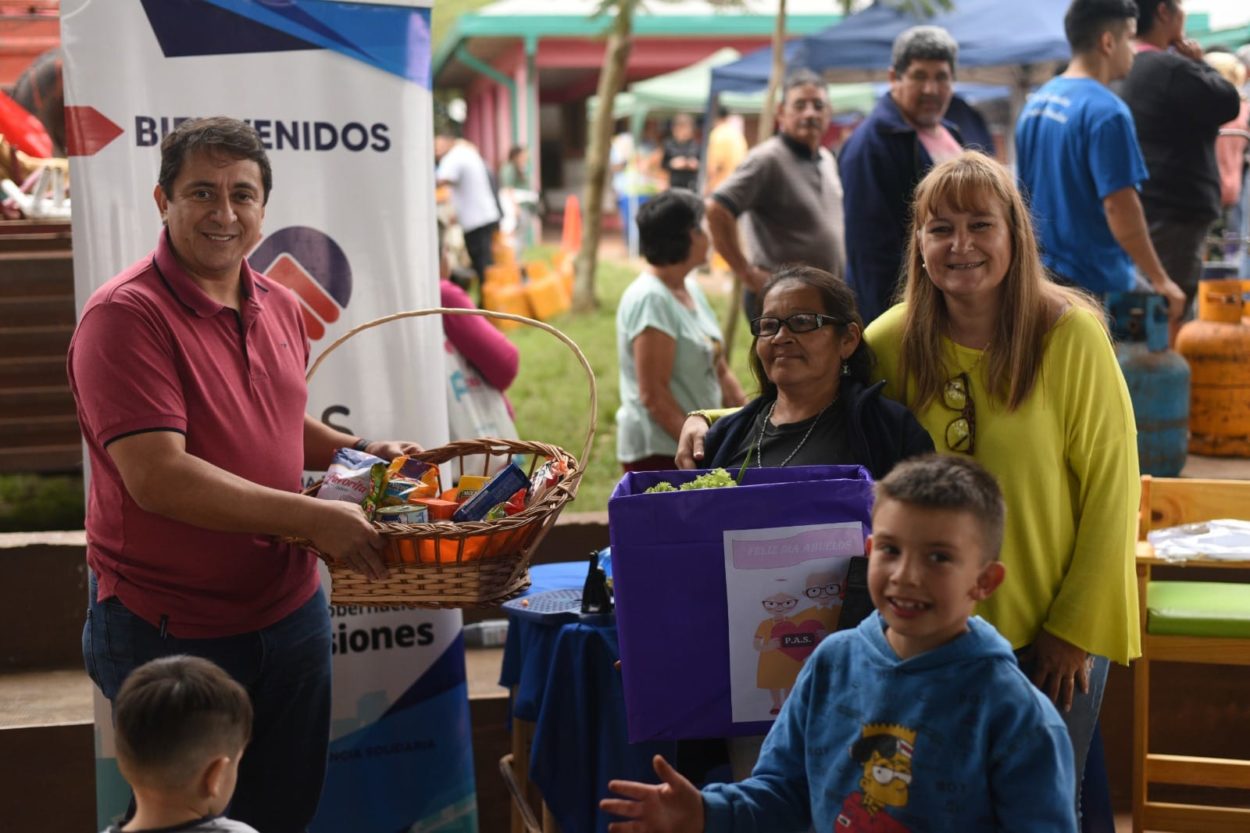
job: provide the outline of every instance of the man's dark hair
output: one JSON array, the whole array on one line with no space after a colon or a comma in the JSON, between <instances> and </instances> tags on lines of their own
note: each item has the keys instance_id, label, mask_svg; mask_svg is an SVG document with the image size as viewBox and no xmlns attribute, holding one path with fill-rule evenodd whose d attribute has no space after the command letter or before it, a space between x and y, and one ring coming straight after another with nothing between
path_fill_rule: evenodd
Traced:
<instances>
[{"instance_id":1,"label":"man's dark hair","mask_svg":"<svg viewBox=\"0 0 1250 833\"><path fill-rule=\"evenodd\" d=\"M237 756L250 738L254 710L245 690L223 670L208 660L187 656L171 656L150 661L130 673L113 702L118 761L126 778L169 789L184 786L199 775L205 765L218 756Z\"/></svg>"},{"instance_id":2,"label":"man's dark hair","mask_svg":"<svg viewBox=\"0 0 1250 833\"><path fill-rule=\"evenodd\" d=\"M955 454L929 454L899 463L888 475L877 483L875 489L877 507L886 499L917 507L967 513L973 517L980 528L985 547L984 562L997 560L1003 541L1006 508L1001 490L995 478L971 457Z\"/></svg>"},{"instance_id":3,"label":"man's dark hair","mask_svg":"<svg viewBox=\"0 0 1250 833\"><path fill-rule=\"evenodd\" d=\"M640 251L646 261L655 266L663 266L683 262L689 254L691 245L690 232L699 226L704 212L703 202L691 191L679 187L664 192L646 202L638 209L637 220Z\"/></svg>"},{"instance_id":4,"label":"man's dark hair","mask_svg":"<svg viewBox=\"0 0 1250 833\"><path fill-rule=\"evenodd\" d=\"M953 75L956 68L958 56L958 44L946 29L936 26L924 25L909 28L898 35L893 43L891 60L893 69L896 75L903 75L914 60L939 60L948 62Z\"/></svg>"},{"instance_id":5,"label":"man's dark hair","mask_svg":"<svg viewBox=\"0 0 1250 833\"><path fill-rule=\"evenodd\" d=\"M1064 17L1065 35L1074 54L1078 54L1088 52L1095 48L1102 34L1138 16L1138 6L1131 0L1074 0ZM1142 33L1139 25L1138 34Z\"/></svg>"},{"instance_id":6,"label":"man's dark hair","mask_svg":"<svg viewBox=\"0 0 1250 833\"><path fill-rule=\"evenodd\" d=\"M518 157L526 151L526 147L523 145L515 145L510 148L508 155L508 161L515 163Z\"/></svg>"},{"instance_id":7,"label":"man's dark hair","mask_svg":"<svg viewBox=\"0 0 1250 833\"><path fill-rule=\"evenodd\" d=\"M263 190L263 203L267 204L272 185L272 169L265 149L255 129L244 121L222 116L186 120L165 136L161 143L161 163L158 182L167 198L173 198L172 187L189 153L201 152L228 157L237 160L250 160L256 162L260 168Z\"/></svg>"},{"instance_id":8,"label":"man's dark hair","mask_svg":"<svg viewBox=\"0 0 1250 833\"><path fill-rule=\"evenodd\" d=\"M1163 5L1173 12L1177 11L1177 0L1142 0L1137 9L1137 33L1139 37L1147 34L1154 28L1157 18L1158 6Z\"/></svg>"},{"instance_id":9,"label":"man's dark hair","mask_svg":"<svg viewBox=\"0 0 1250 833\"><path fill-rule=\"evenodd\" d=\"M783 84L783 101L791 90L801 86L812 85L825 90L825 84L821 77L811 70L804 68L800 68L787 75Z\"/></svg>"},{"instance_id":10,"label":"man's dark hair","mask_svg":"<svg viewBox=\"0 0 1250 833\"><path fill-rule=\"evenodd\" d=\"M802 264L788 264L782 266L766 280L757 296L757 304L762 309L765 301L774 288L785 281L795 281L817 290L822 302L821 312L837 321L831 326L840 337L851 323L857 325L861 333L860 344L847 361L847 377L865 385L869 384L876 358L863 336L864 324L857 307L854 293L842 279L822 269ZM753 340L748 360L751 371L757 382L762 396L771 398L777 395L776 385L768 378L755 347L758 337Z\"/></svg>"}]
</instances>

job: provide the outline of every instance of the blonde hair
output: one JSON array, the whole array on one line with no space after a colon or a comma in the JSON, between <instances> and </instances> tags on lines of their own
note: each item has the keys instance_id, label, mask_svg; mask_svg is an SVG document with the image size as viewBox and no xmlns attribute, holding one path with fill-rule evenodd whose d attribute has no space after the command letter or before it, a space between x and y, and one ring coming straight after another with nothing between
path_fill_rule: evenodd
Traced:
<instances>
[{"instance_id":1,"label":"blonde hair","mask_svg":"<svg viewBox=\"0 0 1250 833\"><path fill-rule=\"evenodd\" d=\"M1239 89L1245 85L1247 77L1247 67L1238 56L1227 52L1208 52L1203 56L1206 63L1215 69L1228 81Z\"/></svg>"},{"instance_id":2,"label":"blonde hair","mask_svg":"<svg viewBox=\"0 0 1250 833\"><path fill-rule=\"evenodd\" d=\"M981 367L989 394L1013 411L1027 399L1037 381L1042 362L1045 336L1056 318L1056 312L1071 307L1087 308L1106 324L1100 308L1083 292L1053 283L1046 275L1030 215L1008 169L980 152L968 151L933 168L917 186L913 200L911 233L906 254L905 313L900 369L910 410L918 411L939 395L949 376L943 365L944 353L942 338L949 333L949 317L944 296L931 281L923 265L919 231L941 207L960 212L984 212L995 200L1002 206L1009 228L1012 245L1010 261L1004 278L1001 306Z\"/></svg>"}]
</instances>

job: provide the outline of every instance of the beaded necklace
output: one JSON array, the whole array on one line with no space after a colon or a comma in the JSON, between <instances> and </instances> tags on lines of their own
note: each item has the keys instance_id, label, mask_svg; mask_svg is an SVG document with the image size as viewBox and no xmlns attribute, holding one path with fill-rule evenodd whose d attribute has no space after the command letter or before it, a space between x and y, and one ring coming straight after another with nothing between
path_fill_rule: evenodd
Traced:
<instances>
[{"instance_id":1,"label":"beaded necklace","mask_svg":"<svg viewBox=\"0 0 1250 833\"><path fill-rule=\"evenodd\" d=\"M834 399L821 410L809 426L799 443L777 467L783 467L790 462L806 443L816 425L827 410L837 402L838 397L835 395ZM762 460L762 442L765 432L775 408L776 400L774 399L762 423L756 442L757 467L764 467Z\"/></svg>"}]
</instances>

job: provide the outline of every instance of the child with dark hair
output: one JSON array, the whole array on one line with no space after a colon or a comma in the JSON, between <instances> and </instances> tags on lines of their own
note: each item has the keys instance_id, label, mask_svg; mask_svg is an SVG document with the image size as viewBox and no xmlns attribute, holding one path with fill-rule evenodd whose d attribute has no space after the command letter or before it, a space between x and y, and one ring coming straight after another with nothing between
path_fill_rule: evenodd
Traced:
<instances>
[{"instance_id":1,"label":"child with dark hair","mask_svg":"<svg viewBox=\"0 0 1250 833\"><path fill-rule=\"evenodd\" d=\"M957 831L1076 831L1072 748L1058 711L1019 669L1008 642L972 611L1000 585L1006 572L998 557L1004 529L1005 504L994 478L969 457L929 455L900 463L878 486L869 551L869 588L877 610L855 629L827 637L808 660L766 741L752 776L741 783L711 785L701 792L657 755L654 763L661 785L614 781L608 787L623 798L604 799L602 809L635 822L630 831Z\"/></svg>"},{"instance_id":2,"label":"child with dark hair","mask_svg":"<svg viewBox=\"0 0 1250 833\"><path fill-rule=\"evenodd\" d=\"M710 244L703 223L703 203L690 191L672 188L641 206L637 217L640 251L650 266L629 285L619 303L616 317L621 404L617 412L617 456L625 471L673 470L678 436L687 411L743 404L743 391L725 359L721 332L716 318L692 272L705 262Z\"/></svg>"},{"instance_id":3,"label":"child with dark hair","mask_svg":"<svg viewBox=\"0 0 1250 833\"><path fill-rule=\"evenodd\" d=\"M108 828L107 833L140 833L162 831L185 833L257 833L251 826L222 816L234 792L242 753L250 738L254 710L245 689L209 660L187 656L170 656L150 661L130 673L113 703L118 765L134 792L135 814L128 822Z\"/></svg>"}]
</instances>

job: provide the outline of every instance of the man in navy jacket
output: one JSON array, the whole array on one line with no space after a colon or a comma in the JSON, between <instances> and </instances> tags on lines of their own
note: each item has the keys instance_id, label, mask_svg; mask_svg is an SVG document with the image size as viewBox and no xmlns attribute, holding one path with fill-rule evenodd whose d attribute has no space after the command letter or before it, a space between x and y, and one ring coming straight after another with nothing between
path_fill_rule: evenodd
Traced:
<instances>
[{"instance_id":1,"label":"man in navy jacket","mask_svg":"<svg viewBox=\"0 0 1250 833\"><path fill-rule=\"evenodd\" d=\"M906 242L911 200L915 185L935 163L961 152L963 141L956 125L945 118L951 99L959 46L945 29L933 26L916 26L901 33L893 44L890 93L882 97L868 118L851 134L839 157L839 173L843 183L848 282L854 290L861 315L867 325L892 305Z\"/></svg>"}]
</instances>

